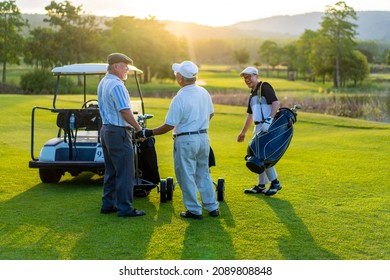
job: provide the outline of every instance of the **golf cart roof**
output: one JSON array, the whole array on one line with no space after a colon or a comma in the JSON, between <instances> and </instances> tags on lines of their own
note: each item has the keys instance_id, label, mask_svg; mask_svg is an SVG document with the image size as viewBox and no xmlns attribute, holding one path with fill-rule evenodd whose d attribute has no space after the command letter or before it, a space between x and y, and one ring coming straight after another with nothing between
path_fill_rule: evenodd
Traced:
<instances>
[{"instance_id":1,"label":"golf cart roof","mask_svg":"<svg viewBox=\"0 0 390 280\"><path fill-rule=\"evenodd\" d=\"M53 68L52 71L53 75L87 75L106 74L108 64L106 63L83 63L79 64L74 64L57 67ZM128 65L129 71L130 72L135 71L133 72L141 74L144 72L143 71L132 65Z\"/></svg>"},{"instance_id":2,"label":"golf cart roof","mask_svg":"<svg viewBox=\"0 0 390 280\"><path fill-rule=\"evenodd\" d=\"M53 108L56 109L56 101L59 90L60 78L63 76L78 75L82 75L84 79L84 84L83 82L84 90L83 89L84 97L84 104L87 102L86 98L87 90L86 83L88 75L105 75L107 72L108 63L81 63L79 64L73 64L56 67L51 70L52 74L56 76L57 82L56 87L54 91L53 104ZM140 87L138 80L138 75L143 73L143 71L132 65L128 65L128 73L134 76L135 81L141 98L142 100L142 95Z\"/></svg>"}]
</instances>

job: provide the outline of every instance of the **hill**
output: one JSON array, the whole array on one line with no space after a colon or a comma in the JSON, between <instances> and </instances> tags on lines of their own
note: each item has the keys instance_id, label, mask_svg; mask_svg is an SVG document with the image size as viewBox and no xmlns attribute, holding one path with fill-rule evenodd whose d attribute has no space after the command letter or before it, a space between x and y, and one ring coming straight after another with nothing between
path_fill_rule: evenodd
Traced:
<instances>
[{"instance_id":1,"label":"hill","mask_svg":"<svg viewBox=\"0 0 390 280\"><path fill-rule=\"evenodd\" d=\"M280 36L286 36L299 37L306 29L317 30L320 28L320 22L322 21L323 13L317 12L304 14L291 16L276 16L252 21L242 22L233 25L230 27L245 31L252 30L258 30L265 32L277 31ZM357 12L358 19L356 22L357 25L358 39L367 40L381 40L390 41L390 30L384 26L390 26L390 12L379 11L375 12L367 11L365 12Z\"/></svg>"},{"instance_id":2,"label":"hill","mask_svg":"<svg viewBox=\"0 0 390 280\"><path fill-rule=\"evenodd\" d=\"M315 30L319 29L323 14L319 12L308 13L290 16L284 15L262 18L256 20L240 22L229 26L219 27L214 27L192 23L177 22L171 21L164 21L167 30L179 37L184 36L193 40L216 38L222 39L231 38L246 38L251 37L255 38L292 39L299 37L306 29ZM390 29L386 28L390 25L390 11L361 11L357 13L358 19L356 23L358 25L357 30L358 34L357 39L364 40L374 40L390 42ZM31 28L39 25L44 26L48 26L48 24L43 22L45 15L39 14L23 14L23 17L29 20ZM103 27L103 22L111 17L97 17L99 24Z\"/></svg>"},{"instance_id":3,"label":"hill","mask_svg":"<svg viewBox=\"0 0 390 280\"><path fill-rule=\"evenodd\" d=\"M212 27L190 23L170 22L166 22L166 28L174 34L178 36L187 36L193 39L224 38L250 37L283 39L290 38L297 38L307 29L314 30L318 30L324 13L316 12L311 13L302 14L291 16L285 15L262 18L257 20L240 22L229 26L221 27ZM390 42L390 30L386 27L390 25L390 11L363 11L357 12L358 20L356 21L358 34L357 39L364 40L376 40Z\"/></svg>"}]
</instances>

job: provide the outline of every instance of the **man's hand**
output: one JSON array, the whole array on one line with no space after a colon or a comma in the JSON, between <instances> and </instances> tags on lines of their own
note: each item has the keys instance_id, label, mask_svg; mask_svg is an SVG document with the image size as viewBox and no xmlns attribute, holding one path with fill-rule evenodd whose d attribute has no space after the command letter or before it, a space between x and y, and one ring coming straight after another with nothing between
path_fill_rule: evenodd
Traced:
<instances>
[{"instance_id":1,"label":"man's hand","mask_svg":"<svg viewBox=\"0 0 390 280\"><path fill-rule=\"evenodd\" d=\"M245 133L240 133L237 138L237 142L243 142L245 138Z\"/></svg>"},{"instance_id":2,"label":"man's hand","mask_svg":"<svg viewBox=\"0 0 390 280\"><path fill-rule=\"evenodd\" d=\"M263 124L261 128L261 131L266 132L268 132L269 128L273 121L273 118L272 117L268 117Z\"/></svg>"},{"instance_id":3,"label":"man's hand","mask_svg":"<svg viewBox=\"0 0 390 280\"><path fill-rule=\"evenodd\" d=\"M147 129L143 129L135 133L137 139L148 138L152 136L153 136L153 130Z\"/></svg>"}]
</instances>

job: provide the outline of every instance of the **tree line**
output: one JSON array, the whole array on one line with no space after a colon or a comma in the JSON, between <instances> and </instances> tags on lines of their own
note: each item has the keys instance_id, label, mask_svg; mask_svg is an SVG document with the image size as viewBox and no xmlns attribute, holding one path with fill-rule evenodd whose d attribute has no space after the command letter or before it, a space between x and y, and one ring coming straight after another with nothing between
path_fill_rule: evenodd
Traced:
<instances>
[{"instance_id":1,"label":"tree line","mask_svg":"<svg viewBox=\"0 0 390 280\"><path fill-rule=\"evenodd\" d=\"M46 16L44 20L48 27L39 26L29 29L27 37L22 35L22 29L29 26L28 21L23 18L14 0L0 2L0 28L1 38L0 60L2 64L2 82L6 81L6 64L19 64L21 60L37 69L45 70L60 65L95 61L104 63L108 52L122 52L130 55L136 65L144 70L143 82L147 83L153 78L165 79L172 76L170 68L172 62L189 58L189 42L184 37L178 38L164 29L164 24L153 17L142 19L129 16L119 16L106 21L102 25L95 16L86 14L80 6L73 6L69 0L61 2L52 1L46 8ZM258 60L252 63L258 66L266 65L272 68L283 64L293 74L307 80L332 80L335 88L342 87L351 80L355 85L364 80L369 73L369 57L367 53L357 48L356 37L356 12L343 1L327 7L319 31L307 30L295 41L281 46L273 40L265 40L257 49ZM238 47L230 51L220 43L214 41L214 56L230 55L233 61L241 65L249 63L251 55L247 47ZM199 59L206 53L210 55L210 45L197 41L193 47ZM388 54L386 63L390 63L390 55Z\"/></svg>"},{"instance_id":2,"label":"tree line","mask_svg":"<svg viewBox=\"0 0 390 280\"><path fill-rule=\"evenodd\" d=\"M105 22L102 28L95 16L87 14L82 10L82 6L73 6L70 1L58 2L52 1L45 9L47 13L44 22L48 23L49 27L39 26L29 30L27 38L22 36L22 28L30 25L28 21L24 20L14 0L0 2L0 11L2 15L0 21L1 44L0 57L3 67L3 82L6 82L6 67L8 63L19 64L22 58L25 63L39 69L48 69L56 66L77 63L81 63L94 61L99 62L106 62L107 54L114 52L122 52L130 55L138 67L144 70L143 81L147 82L153 77L164 77L171 74L170 68L171 62L182 59L186 56L187 50L186 41L175 36L164 30L164 25L152 17L145 19L139 19L128 16L120 16Z\"/></svg>"},{"instance_id":3,"label":"tree line","mask_svg":"<svg viewBox=\"0 0 390 280\"><path fill-rule=\"evenodd\" d=\"M370 71L368 62L369 56L357 48L356 35L356 12L344 2L340 1L333 6L327 6L323 19L320 25L322 27L318 31L306 30L296 41L280 46L275 42L271 40L267 40L262 43L258 50L259 61L255 64L260 65L264 64L274 68L279 65L285 65L290 73L298 73L304 79L313 81L320 79L325 82L325 80L329 79L333 80L334 87L338 88L346 85L346 82L351 81L355 84L362 81L368 76ZM234 52L237 61L241 64L247 63L250 56L249 50L242 48ZM389 52L387 62L390 58Z\"/></svg>"}]
</instances>

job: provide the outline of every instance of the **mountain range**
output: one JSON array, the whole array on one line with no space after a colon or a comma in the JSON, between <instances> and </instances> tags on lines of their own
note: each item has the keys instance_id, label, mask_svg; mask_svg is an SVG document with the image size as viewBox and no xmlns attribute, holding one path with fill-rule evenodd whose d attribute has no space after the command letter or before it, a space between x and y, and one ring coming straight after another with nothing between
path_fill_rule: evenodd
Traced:
<instances>
[{"instance_id":1,"label":"mountain range","mask_svg":"<svg viewBox=\"0 0 390 280\"><path fill-rule=\"evenodd\" d=\"M194 39L227 38L238 38L251 37L267 39L269 38L278 39L291 39L298 38L307 29L315 31L319 29L324 14L319 12L308 13L290 16L286 15L276 16L265 18L261 18L257 20L239 22L230 26L218 27L213 27L191 23L165 21L166 29L178 36L185 36ZM356 30L358 34L356 39L363 40L369 40L390 42L390 11L361 11L356 13L358 20L354 22L357 26Z\"/></svg>"},{"instance_id":2,"label":"mountain range","mask_svg":"<svg viewBox=\"0 0 390 280\"><path fill-rule=\"evenodd\" d=\"M296 39L307 29L315 31L319 29L324 14L319 11L291 16L285 15L260 18L256 20L239 22L232 25L221 27L214 27L192 23L177 22L171 21L162 21L165 25L166 30L179 37L186 37L191 40L206 39L248 38L275 39ZM356 11L358 20L354 23L358 25L356 30L358 34L356 39L363 40L369 40L386 42L390 42L390 11ZM42 21L47 16L40 14L23 14L23 17L29 20L31 29L38 25L48 25ZM108 17L97 17L103 26L102 21L111 19Z\"/></svg>"}]
</instances>

